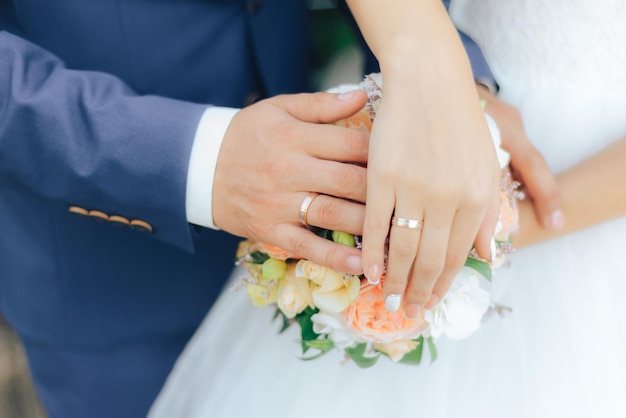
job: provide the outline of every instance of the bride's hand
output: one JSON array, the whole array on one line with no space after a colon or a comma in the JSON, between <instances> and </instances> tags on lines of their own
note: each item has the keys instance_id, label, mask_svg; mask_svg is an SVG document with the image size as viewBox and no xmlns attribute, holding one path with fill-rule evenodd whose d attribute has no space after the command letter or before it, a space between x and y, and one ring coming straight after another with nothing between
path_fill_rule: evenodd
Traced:
<instances>
[{"instance_id":1,"label":"bride's hand","mask_svg":"<svg viewBox=\"0 0 626 418\"><path fill-rule=\"evenodd\" d=\"M414 317L423 308L430 308L442 299L467 257L473 242L479 256L490 260L492 237L497 223L499 167L495 150L474 84L468 59L457 33L440 0L421 1L407 0L391 4L372 0L356 0L348 2L370 47L380 63L383 80L383 101L377 113L370 139L370 149L367 178L367 202L363 238L363 269L368 280L376 282L383 273L385 238L390 235L388 259L384 287L390 311L403 307L407 316ZM401 219L399 224L389 225L393 215ZM421 221L424 228L410 228Z\"/></svg>"},{"instance_id":2,"label":"bride's hand","mask_svg":"<svg viewBox=\"0 0 626 418\"><path fill-rule=\"evenodd\" d=\"M278 96L255 104L243 109L235 115L226 133L219 153L214 182L213 209L215 225L229 233L274 245L317 263L339 271L355 274L362 274L360 250L341 245L320 237L301 224L300 211L310 192L321 193L310 204L306 213L306 223L317 227L357 234L362 232L364 206L366 187L366 170L369 136L367 132L327 124L348 117L362 109L366 101L365 93L358 91L341 95L322 93Z\"/></svg>"},{"instance_id":3,"label":"bride's hand","mask_svg":"<svg viewBox=\"0 0 626 418\"><path fill-rule=\"evenodd\" d=\"M531 201L537 221L547 230L557 230L563 227L564 220L561 199L555 178L543 157L532 144L526 135L520 113L517 109L499 99L488 91L484 86L477 85L478 94L486 103L485 110L495 121L501 133L502 148L509 152L511 159L510 164L514 171L515 176L523 185L527 196Z\"/></svg>"},{"instance_id":4,"label":"bride's hand","mask_svg":"<svg viewBox=\"0 0 626 418\"><path fill-rule=\"evenodd\" d=\"M457 273L462 268L475 239L475 246L480 256L486 259L492 258L490 244L497 220L499 167L494 147L475 91L469 81L470 90L457 86L447 93L436 97L424 89L407 87L405 82L383 74L383 100L374 123L370 141L367 200L363 242L363 270L370 281L377 281L382 271L384 243L388 232L390 237L387 270L384 286L386 295L400 295L388 299L398 301L404 297L406 315L414 315L421 307L430 308L443 298ZM414 229L399 225L390 225L391 216L423 222L423 227Z\"/></svg>"}]
</instances>

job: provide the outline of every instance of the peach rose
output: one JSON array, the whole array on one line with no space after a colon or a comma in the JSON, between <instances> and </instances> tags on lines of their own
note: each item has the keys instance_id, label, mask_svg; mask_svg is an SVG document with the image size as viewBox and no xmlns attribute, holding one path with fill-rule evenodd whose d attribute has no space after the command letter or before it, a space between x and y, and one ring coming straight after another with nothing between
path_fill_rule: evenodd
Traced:
<instances>
[{"instance_id":1,"label":"peach rose","mask_svg":"<svg viewBox=\"0 0 626 418\"><path fill-rule=\"evenodd\" d=\"M358 294L360 286L360 279L356 276L340 273L331 269L318 265L307 260L300 260L296 265L296 276L306 278L312 282L312 295L315 305L322 311L337 313L344 311L352 302Z\"/></svg>"},{"instance_id":2,"label":"peach rose","mask_svg":"<svg viewBox=\"0 0 626 418\"><path fill-rule=\"evenodd\" d=\"M500 229L494 238L500 241L508 241L510 234L516 231L518 227L519 219L518 211L514 204L504 191L500 190L500 223L499 225Z\"/></svg>"},{"instance_id":3,"label":"peach rose","mask_svg":"<svg viewBox=\"0 0 626 418\"><path fill-rule=\"evenodd\" d=\"M362 110L353 115L349 118L343 119L334 123L335 125L355 129L365 129L370 132L372 128L372 121L370 116L368 112L363 108Z\"/></svg>"},{"instance_id":4,"label":"peach rose","mask_svg":"<svg viewBox=\"0 0 626 418\"><path fill-rule=\"evenodd\" d=\"M278 292L277 305L282 312L289 318L293 318L299 313L303 311L308 306L312 308L314 304L309 283L307 279L302 277L298 277L295 273L295 266L292 262L288 267L283 278L280 282Z\"/></svg>"},{"instance_id":5,"label":"peach rose","mask_svg":"<svg viewBox=\"0 0 626 418\"><path fill-rule=\"evenodd\" d=\"M267 254L272 258L279 260L296 259L301 259L302 257L289 252L278 247L270 244L264 243L258 243L257 248L258 250Z\"/></svg>"},{"instance_id":6,"label":"peach rose","mask_svg":"<svg viewBox=\"0 0 626 418\"><path fill-rule=\"evenodd\" d=\"M406 354L414 350L417 346L418 342L410 339L408 340L401 340L385 343L375 343L371 346L378 351L387 354L391 360L397 362L401 360L404 356Z\"/></svg>"},{"instance_id":7,"label":"peach rose","mask_svg":"<svg viewBox=\"0 0 626 418\"><path fill-rule=\"evenodd\" d=\"M383 280L376 285L372 285L364 280L359 293L352 305L345 312L345 319L347 324L361 337L367 341L377 343L387 343L399 340L409 340L418 337L422 331L429 326L424 320L423 314L412 320L406 318L401 310L394 312L390 312L386 310L382 284Z\"/></svg>"}]
</instances>

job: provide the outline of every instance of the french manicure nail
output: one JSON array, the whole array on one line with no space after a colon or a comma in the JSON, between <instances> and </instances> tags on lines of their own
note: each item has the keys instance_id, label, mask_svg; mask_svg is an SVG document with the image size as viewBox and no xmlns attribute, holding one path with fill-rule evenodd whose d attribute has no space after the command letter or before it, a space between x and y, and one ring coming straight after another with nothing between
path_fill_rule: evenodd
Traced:
<instances>
[{"instance_id":1,"label":"french manicure nail","mask_svg":"<svg viewBox=\"0 0 626 418\"><path fill-rule=\"evenodd\" d=\"M344 101L351 99L355 95L358 90L354 90L346 92L345 92L338 95L338 99Z\"/></svg>"},{"instance_id":2,"label":"french manicure nail","mask_svg":"<svg viewBox=\"0 0 626 418\"><path fill-rule=\"evenodd\" d=\"M346 260L346 264L352 273L358 273L362 272L362 261L361 257L357 256L349 256Z\"/></svg>"},{"instance_id":3,"label":"french manicure nail","mask_svg":"<svg viewBox=\"0 0 626 418\"><path fill-rule=\"evenodd\" d=\"M412 303L408 303L404 308L404 315L406 319L413 320L418 318L422 311L422 306L418 304Z\"/></svg>"},{"instance_id":4,"label":"french manicure nail","mask_svg":"<svg viewBox=\"0 0 626 418\"><path fill-rule=\"evenodd\" d=\"M546 219L546 225L548 229L550 229L557 230L562 228L564 224L564 216L562 211L561 210L557 210L553 212L552 212L550 216Z\"/></svg>"},{"instance_id":5,"label":"french manicure nail","mask_svg":"<svg viewBox=\"0 0 626 418\"><path fill-rule=\"evenodd\" d=\"M397 311L400 307L402 296L403 295L397 294L390 294L386 297L385 302L385 307L389 312L393 312Z\"/></svg>"},{"instance_id":6,"label":"french manicure nail","mask_svg":"<svg viewBox=\"0 0 626 418\"><path fill-rule=\"evenodd\" d=\"M366 276L367 279L369 284L375 285L379 283L380 281L380 267L376 264L369 267Z\"/></svg>"}]
</instances>

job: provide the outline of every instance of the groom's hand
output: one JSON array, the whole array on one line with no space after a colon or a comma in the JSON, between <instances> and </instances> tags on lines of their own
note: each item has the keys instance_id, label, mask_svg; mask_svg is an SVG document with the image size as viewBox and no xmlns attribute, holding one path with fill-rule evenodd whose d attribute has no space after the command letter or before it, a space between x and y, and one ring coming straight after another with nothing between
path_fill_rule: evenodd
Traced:
<instances>
[{"instance_id":1,"label":"groom's hand","mask_svg":"<svg viewBox=\"0 0 626 418\"><path fill-rule=\"evenodd\" d=\"M502 146L511 156L511 165L515 177L522 182L527 197L531 200L537 221L546 229L554 231L563 227L563 216L561 200L556 181L544 158L532 144L525 133L521 116L517 109L499 99L488 91L484 86L477 85L479 95L486 103L485 111L494 119L501 133Z\"/></svg>"},{"instance_id":2,"label":"groom's hand","mask_svg":"<svg viewBox=\"0 0 626 418\"><path fill-rule=\"evenodd\" d=\"M232 234L271 244L320 264L342 272L357 274L362 273L360 250L341 245L320 237L302 225L299 215L302 203L310 192L321 193L310 203L305 222L313 226L357 234L361 234L364 218L364 205L366 194L366 165L368 154L369 133L363 130L356 130L328 124L350 116L363 108L367 99L365 92L356 91L340 95L327 93L284 95L262 101L243 109L235 115L225 135L218 158L213 189L213 213L215 225Z\"/></svg>"}]
</instances>

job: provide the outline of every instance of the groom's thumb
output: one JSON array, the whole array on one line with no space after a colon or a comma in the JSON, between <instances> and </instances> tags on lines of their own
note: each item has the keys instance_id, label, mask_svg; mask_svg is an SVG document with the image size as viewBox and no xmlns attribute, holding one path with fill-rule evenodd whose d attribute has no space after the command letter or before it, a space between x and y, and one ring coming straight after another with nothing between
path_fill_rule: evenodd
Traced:
<instances>
[{"instance_id":1,"label":"groom's thumb","mask_svg":"<svg viewBox=\"0 0 626 418\"><path fill-rule=\"evenodd\" d=\"M327 93L323 92L315 93L276 96L270 100L277 106L283 109L293 117L302 121L312 123L332 123L351 116L363 108L367 101L367 96L365 92L361 90L354 90L343 93Z\"/></svg>"}]
</instances>

